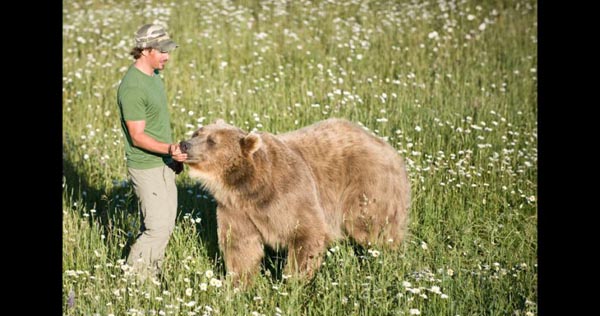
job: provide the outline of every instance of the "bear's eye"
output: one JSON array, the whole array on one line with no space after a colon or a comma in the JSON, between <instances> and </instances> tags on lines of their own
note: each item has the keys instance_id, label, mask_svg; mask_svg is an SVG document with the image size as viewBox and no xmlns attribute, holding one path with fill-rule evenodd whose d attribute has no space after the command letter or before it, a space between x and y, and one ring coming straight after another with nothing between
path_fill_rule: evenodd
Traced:
<instances>
[{"instance_id":1,"label":"bear's eye","mask_svg":"<svg viewBox=\"0 0 600 316\"><path fill-rule=\"evenodd\" d=\"M195 131L192 135L192 139L194 137L200 136L198 135L203 131L203 127L201 127Z\"/></svg>"},{"instance_id":2,"label":"bear's eye","mask_svg":"<svg viewBox=\"0 0 600 316\"><path fill-rule=\"evenodd\" d=\"M211 146L216 144L216 143L213 138L209 136L206 141L208 145L212 145Z\"/></svg>"}]
</instances>

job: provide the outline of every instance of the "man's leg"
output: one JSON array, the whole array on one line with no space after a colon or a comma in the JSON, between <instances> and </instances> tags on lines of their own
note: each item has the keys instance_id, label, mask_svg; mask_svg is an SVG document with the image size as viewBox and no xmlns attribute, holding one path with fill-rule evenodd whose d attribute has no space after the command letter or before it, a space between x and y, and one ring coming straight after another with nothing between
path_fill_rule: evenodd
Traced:
<instances>
[{"instance_id":1,"label":"man's leg","mask_svg":"<svg viewBox=\"0 0 600 316\"><path fill-rule=\"evenodd\" d=\"M126 262L141 274L143 279L146 275L157 276L160 270L166 247L174 227L177 208L177 191L173 171L165 166L151 169L129 169L129 174L132 180L135 191L140 203L140 207L144 229L132 246Z\"/></svg>"}]
</instances>

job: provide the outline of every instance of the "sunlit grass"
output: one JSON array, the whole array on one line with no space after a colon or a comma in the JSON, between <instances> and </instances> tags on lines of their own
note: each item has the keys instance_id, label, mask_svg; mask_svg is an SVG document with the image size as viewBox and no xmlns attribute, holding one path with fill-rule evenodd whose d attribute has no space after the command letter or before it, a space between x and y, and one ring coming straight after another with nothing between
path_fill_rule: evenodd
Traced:
<instances>
[{"instance_id":1,"label":"sunlit grass","mask_svg":"<svg viewBox=\"0 0 600 316\"><path fill-rule=\"evenodd\" d=\"M63 314L68 315L531 315L537 314L537 5L535 1L205 1L78 1L63 1L63 141L64 145L63 228ZM394 253L375 248L357 249L344 241L330 246L324 265L312 282L305 284L278 274L278 261L267 265L251 290L239 293L222 280L224 270L216 248L215 201L184 173L178 176L180 215L167 251L163 283L139 285L128 273L122 256L139 225L135 198L127 182L123 141L116 102L116 87L132 60L128 54L136 27L148 22L164 23L180 47L172 53L163 75L170 104L175 140L185 139L197 128L220 117L244 129L281 133L331 117L343 117L358 123L389 142L406 159L414 192L408 238L401 250Z\"/></svg>"}]
</instances>

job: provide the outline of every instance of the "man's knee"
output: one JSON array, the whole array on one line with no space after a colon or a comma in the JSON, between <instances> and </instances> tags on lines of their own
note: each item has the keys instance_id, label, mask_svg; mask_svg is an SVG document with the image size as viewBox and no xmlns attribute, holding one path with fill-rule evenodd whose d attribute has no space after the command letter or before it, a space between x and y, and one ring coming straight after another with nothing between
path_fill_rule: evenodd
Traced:
<instances>
[{"instance_id":1,"label":"man's knee","mask_svg":"<svg viewBox=\"0 0 600 316\"><path fill-rule=\"evenodd\" d=\"M153 225L146 225L146 228L143 234L152 239L162 239L169 238L173 231L174 227L174 225L168 224L155 224Z\"/></svg>"}]
</instances>

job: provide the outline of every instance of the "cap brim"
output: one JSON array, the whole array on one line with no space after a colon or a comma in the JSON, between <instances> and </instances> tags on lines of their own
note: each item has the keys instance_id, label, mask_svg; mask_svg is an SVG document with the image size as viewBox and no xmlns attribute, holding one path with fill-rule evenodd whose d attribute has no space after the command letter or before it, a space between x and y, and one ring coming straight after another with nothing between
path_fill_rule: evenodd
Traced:
<instances>
[{"instance_id":1,"label":"cap brim","mask_svg":"<svg viewBox=\"0 0 600 316\"><path fill-rule=\"evenodd\" d=\"M170 40L161 41L163 42L158 43L157 48L162 52L169 52L178 47L178 46L176 43L169 39Z\"/></svg>"}]
</instances>

